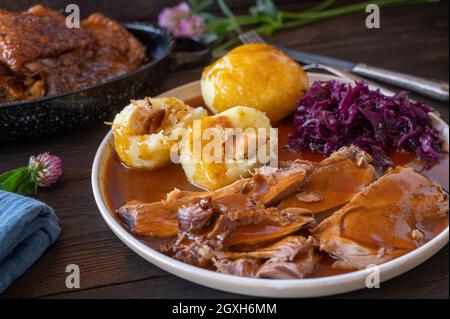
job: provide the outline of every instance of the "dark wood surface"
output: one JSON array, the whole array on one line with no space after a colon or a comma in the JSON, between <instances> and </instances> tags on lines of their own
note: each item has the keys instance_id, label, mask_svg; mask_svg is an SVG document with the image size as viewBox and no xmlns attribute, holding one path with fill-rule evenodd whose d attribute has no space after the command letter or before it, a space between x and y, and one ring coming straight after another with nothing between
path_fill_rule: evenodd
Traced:
<instances>
[{"instance_id":1,"label":"dark wood surface","mask_svg":"<svg viewBox=\"0 0 450 319\"><path fill-rule=\"evenodd\" d=\"M59 239L28 272L19 279L3 294L3 298L208 298L244 297L199 286L169 274L147 262L132 252L115 236L102 219L93 198L90 181L91 165L98 145L109 129L103 123L34 142L0 147L0 172L25 164L30 155L45 151L49 151L62 157L64 165L64 174L57 186L39 193L38 198L54 207L61 221L63 232ZM381 9L381 30L369 30L364 27L365 16L363 12L333 19L297 29L280 32L268 40L294 48L310 51L414 74L448 81L449 58L448 1L437 4L408 7ZM382 284L380 289L357 291L332 298L449 298L449 255L447 246L424 264L405 274ZM199 69L172 74L161 87L161 91L198 79L201 73ZM66 274L65 269L67 264L79 264L81 271L81 289L68 290L65 285ZM133 10L131 5L126 10L127 16L117 13L116 18L131 20L145 17L141 10ZM110 4L108 12L122 12L109 1L91 1L88 10L94 8L94 3L99 5L98 11ZM301 9L308 5L301 1L282 1L282 7L289 9ZM448 123L448 106L425 100L436 108ZM1 1L7 5L18 8L36 2L32 1ZM154 1L136 1L137 8ZM155 16L155 7L149 8L148 17Z\"/></svg>"}]
</instances>

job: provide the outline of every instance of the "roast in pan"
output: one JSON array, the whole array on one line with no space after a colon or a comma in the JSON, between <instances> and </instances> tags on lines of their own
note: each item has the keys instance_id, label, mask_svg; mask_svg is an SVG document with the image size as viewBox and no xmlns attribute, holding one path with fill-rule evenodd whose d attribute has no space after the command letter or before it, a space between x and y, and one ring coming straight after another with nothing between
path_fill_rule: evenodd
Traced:
<instances>
[{"instance_id":1,"label":"roast in pan","mask_svg":"<svg viewBox=\"0 0 450 319\"><path fill-rule=\"evenodd\" d=\"M95 122L115 112L132 98L141 97L154 94L159 85L171 69L207 63L210 58L209 51L201 44L193 40L174 40L170 33L146 23L133 22L122 25L115 21L98 13L92 15L83 21L84 34L73 33L65 27L62 21L63 15L42 6L36 6L23 13L0 11L0 60L0 144L33 139ZM91 70L85 60L91 59L94 54L94 59ZM26 24L31 21L34 28L28 29ZM55 37L61 40L49 46ZM115 41L105 44L108 38ZM115 26L111 29L102 26ZM108 46L114 47L107 51ZM21 30L16 30L18 24ZM124 60L123 55L128 55Z\"/></svg>"}]
</instances>

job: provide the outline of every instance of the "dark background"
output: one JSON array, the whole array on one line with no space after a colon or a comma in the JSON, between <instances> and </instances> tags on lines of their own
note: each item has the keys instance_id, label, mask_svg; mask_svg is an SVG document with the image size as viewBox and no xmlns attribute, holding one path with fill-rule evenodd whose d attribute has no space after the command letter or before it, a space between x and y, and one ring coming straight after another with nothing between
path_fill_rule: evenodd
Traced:
<instances>
[{"instance_id":1,"label":"dark background","mask_svg":"<svg viewBox=\"0 0 450 319\"><path fill-rule=\"evenodd\" d=\"M289 46L296 46L306 51L313 51L358 62L364 62L379 66L423 76L448 80L448 72L438 72L449 68L448 49L449 27L449 5L447 0L441 0L440 4L429 4L388 8L381 8L381 29L367 29L364 24L366 13L362 12L331 19L293 30L281 32L276 35L277 41ZM155 21L158 14L165 7L172 6L180 2L175 0L155 1L149 0L0 0L0 8L16 11L25 10L29 7L36 4L43 4L62 11L67 4L74 3L79 5L83 17L95 12L101 12L109 16L122 21ZM316 0L274 0L276 4L286 10L297 11L311 7L321 2ZM235 13L244 13L250 5L254 5L255 0L226 0ZM336 5L343 5L362 1L339 0ZM403 60L402 67L397 66L399 58ZM219 12L218 7L213 7L210 11Z\"/></svg>"},{"instance_id":2,"label":"dark background","mask_svg":"<svg viewBox=\"0 0 450 319\"><path fill-rule=\"evenodd\" d=\"M175 0L166 0L162 1L150 0L66 0L45 0L41 1L29 0L0 0L1 7L9 10L18 11L26 9L31 6L38 3L49 6L55 9L62 9L68 4L78 4L82 10L82 15L85 16L93 12L99 11L111 17L125 21L131 18L135 20L146 20L156 17L162 8L173 6L180 2ZM227 4L234 9L244 9L256 2L249 0L226 0ZM321 1L307 0L281 0L279 1L273 1L279 4L306 3L317 3ZM212 11L219 11L218 7L214 7Z\"/></svg>"},{"instance_id":3,"label":"dark background","mask_svg":"<svg viewBox=\"0 0 450 319\"><path fill-rule=\"evenodd\" d=\"M223 298L240 296L214 290L194 284L169 274L145 261L130 250L115 236L102 219L94 201L90 184L91 165L98 146L109 129L102 122L90 127L33 142L0 147L0 173L26 163L30 155L48 151L63 157L64 173L58 184L50 189L40 191L37 197L54 208L61 221L63 232L59 239L30 270L7 290L2 298L81 298ZM449 81L449 2L444 0L439 3L381 9L381 29L367 29L364 23L366 14L362 12L334 18L299 28L282 31L265 40L296 49L314 52L426 77ZM380 289L365 289L333 298L449 298L449 255L447 246L425 263L403 275L382 284ZM11 0L0 0L0 7L12 10L23 10L34 4L42 3L61 10L68 3L79 3L83 15L98 11L123 21L139 20L146 21L154 19L163 7L173 5L176 1L126 0L40 1ZM173 73L162 83L161 92L200 78L202 68ZM79 264L81 271L81 290L68 290L65 286L65 266L72 263ZM275 1L282 9L300 11L319 3L321 1L297 0ZM448 123L448 105L413 96L434 106ZM255 1L228 1L235 12L242 12ZM356 2L341 0L336 4L341 5Z\"/></svg>"}]
</instances>

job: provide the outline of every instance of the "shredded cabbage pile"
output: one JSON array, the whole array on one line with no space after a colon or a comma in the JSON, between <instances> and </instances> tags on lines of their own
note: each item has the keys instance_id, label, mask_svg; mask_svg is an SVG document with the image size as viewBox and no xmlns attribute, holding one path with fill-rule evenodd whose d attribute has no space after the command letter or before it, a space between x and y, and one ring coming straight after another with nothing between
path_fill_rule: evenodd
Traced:
<instances>
[{"instance_id":1,"label":"shredded cabbage pile","mask_svg":"<svg viewBox=\"0 0 450 319\"><path fill-rule=\"evenodd\" d=\"M373 156L375 166L380 168L392 165L388 155L393 150L404 152L413 152L429 165L443 157L443 144L438 131L433 128L429 115L434 109L422 103L409 101L408 92L402 92L392 97L384 95L378 90L369 90L367 83L357 82L353 85L342 83L334 80L326 82L315 82L298 102L298 106L293 118L296 130L288 137L288 148L302 152L307 150L327 156L342 147L354 144Z\"/></svg>"}]
</instances>

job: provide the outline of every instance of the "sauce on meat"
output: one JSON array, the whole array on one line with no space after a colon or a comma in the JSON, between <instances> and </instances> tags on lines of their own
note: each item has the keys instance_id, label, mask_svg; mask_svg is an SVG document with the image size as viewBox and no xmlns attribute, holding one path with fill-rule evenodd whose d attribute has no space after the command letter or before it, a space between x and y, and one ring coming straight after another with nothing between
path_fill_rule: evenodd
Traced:
<instances>
[{"instance_id":1,"label":"sauce on meat","mask_svg":"<svg viewBox=\"0 0 450 319\"><path fill-rule=\"evenodd\" d=\"M145 202L154 202L165 198L167 193L176 188L189 191L200 191L200 189L189 183L180 165L171 164L159 169L150 171L131 169L123 165L117 155L113 153L106 164L103 186L108 207L112 212L127 202L134 200ZM279 160L288 160L301 159L318 162L324 159L322 155L306 152L301 153L289 151L284 147L288 135L292 130L292 124L287 120L278 125L279 143ZM321 254L322 258L318 268L309 277L313 278L336 275L351 272L351 270L332 269L333 259L325 254ZM448 155L445 160L434 167L430 171L422 172L448 190ZM430 240L448 227L448 216L426 225L425 241ZM415 167L419 167L414 154L407 154L395 153L391 155L391 160L397 165L411 165ZM143 239L146 244L153 248L157 248L161 243L171 241L159 239L155 240ZM198 97L185 102L194 107L204 105L202 98ZM270 225L256 225L254 231L264 233Z\"/></svg>"}]
</instances>

